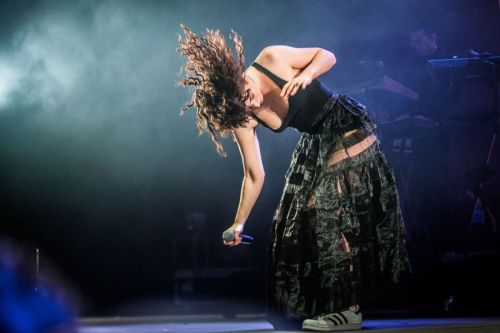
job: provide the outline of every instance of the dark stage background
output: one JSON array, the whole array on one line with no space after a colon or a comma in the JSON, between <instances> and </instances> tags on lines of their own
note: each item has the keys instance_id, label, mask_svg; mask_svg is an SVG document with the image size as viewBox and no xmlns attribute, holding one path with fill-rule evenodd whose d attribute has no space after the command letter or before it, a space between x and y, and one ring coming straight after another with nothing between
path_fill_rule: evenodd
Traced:
<instances>
[{"instance_id":1,"label":"dark stage background","mask_svg":"<svg viewBox=\"0 0 500 333\"><path fill-rule=\"evenodd\" d=\"M48 274L57 267L66 284L79 294L82 315L125 314L128 305L142 302L185 301L228 295L222 285L230 285L232 297L262 303L267 234L284 182L284 174L299 134L291 128L279 136L261 127L258 131L266 174L265 185L245 230L256 238L252 246L225 249L220 240L221 232L232 223L239 199L242 173L240 154L232 140L224 140L229 157L219 158L208 135L197 136L194 110L179 118L180 110L190 95L174 84L184 60L176 52L180 22L200 33L205 27L219 29L227 36L232 28L243 36L248 65L266 45L285 44L300 47L320 46L336 53L338 64L320 80L340 92L351 92L373 109L398 106L389 98L382 107L352 87L382 73L404 83L403 68L409 57L409 33L416 27L428 25L437 33L442 56L467 56L468 48L500 54L500 21L498 0L393 0L283 1L1 1L0 12L0 232L14 239L33 255L38 247L41 254L41 274ZM467 157L474 167L482 164L492 128L486 123L469 131L453 129L446 150L449 166L437 176L412 171L432 188L435 177L443 176L448 181L437 205L445 210L445 216L414 215L415 211L405 209L410 229L410 247L416 275L410 298L429 289L436 292L424 301L440 307L444 298L462 292L462 300L478 301L463 291L480 287L498 295L499 283L492 269L497 262L498 236L485 225L474 238L467 238L467 221L471 212L462 196ZM498 176L494 176L485 187L492 213L499 215ZM403 176L400 157L387 142L385 147L398 175ZM428 206L407 206L424 213L437 210L435 200ZM496 144L492 157L493 168L498 172L500 150ZM420 305L424 300L408 301L405 305ZM412 191L401 190L406 199L412 197ZM454 101L467 95L461 91L455 94ZM440 154L420 158L441 159ZM475 87L486 94L488 88Z\"/></svg>"}]
</instances>

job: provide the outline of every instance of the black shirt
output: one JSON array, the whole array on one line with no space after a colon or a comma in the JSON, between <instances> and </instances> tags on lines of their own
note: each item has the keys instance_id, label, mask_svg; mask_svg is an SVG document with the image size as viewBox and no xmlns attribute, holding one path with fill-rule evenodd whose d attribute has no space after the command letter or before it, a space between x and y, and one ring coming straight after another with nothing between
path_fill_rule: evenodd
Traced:
<instances>
[{"instance_id":1,"label":"black shirt","mask_svg":"<svg viewBox=\"0 0 500 333\"><path fill-rule=\"evenodd\" d=\"M286 117L281 126L277 129L271 128L261 120L254 114L253 114L257 121L266 127L277 133L283 131L288 127L293 127L301 132L314 133L324 116L323 111L323 107L330 98L333 92L322 84L317 79L313 79L310 85L303 89L299 88L294 96L289 96L289 109ZM282 88L287 81L279 77L261 65L254 61L251 65L265 74L281 88Z\"/></svg>"}]
</instances>

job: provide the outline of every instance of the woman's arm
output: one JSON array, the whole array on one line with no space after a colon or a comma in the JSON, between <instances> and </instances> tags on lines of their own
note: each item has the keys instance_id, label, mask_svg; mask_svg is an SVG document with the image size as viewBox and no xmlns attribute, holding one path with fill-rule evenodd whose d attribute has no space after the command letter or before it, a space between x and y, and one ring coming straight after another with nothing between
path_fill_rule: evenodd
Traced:
<instances>
[{"instance_id":1,"label":"woman's arm","mask_svg":"<svg viewBox=\"0 0 500 333\"><path fill-rule=\"evenodd\" d=\"M300 70L299 74L284 85L281 92L281 96L294 95L299 88L305 89L310 84L312 80L318 77L322 74L330 70L336 63L336 56L331 52L321 48L297 48L284 45L274 45L264 48L260 56L267 57L268 61L284 62L291 68Z\"/></svg>"},{"instance_id":2,"label":"woman's arm","mask_svg":"<svg viewBox=\"0 0 500 333\"><path fill-rule=\"evenodd\" d=\"M241 241L239 235L243 228L245 223L248 218L253 207L259 196L265 179L265 175L260 152L259 142L254 127L240 127L234 130L234 136L238 145L241 154L244 173L240 195L240 199L235 219L233 225L229 228L235 231L235 240L231 242L225 242L226 245L238 245Z\"/></svg>"}]
</instances>

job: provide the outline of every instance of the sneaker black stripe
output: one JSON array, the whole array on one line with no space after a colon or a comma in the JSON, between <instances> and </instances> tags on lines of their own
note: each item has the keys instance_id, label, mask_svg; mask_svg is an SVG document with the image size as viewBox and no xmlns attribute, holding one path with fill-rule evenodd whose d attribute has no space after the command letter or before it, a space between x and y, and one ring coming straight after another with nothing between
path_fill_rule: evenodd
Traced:
<instances>
[{"instance_id":1,"label":"sneaker black stripe","mask_svg":"<svg viewBox=\"0 0 500 333\"><path fill-rule=\"evenodd\" d=\"M338 313L342 318L345 322L346 323L348 323L348 320L342 312Z\"/></svg>"},{"instance_id":2,"label":"sneaker black stripe","mask_svg":"<svg viewBox=\"0 0 500 333\"><path fill-rule=\"evenodd\" d=\"M334 313L333 315L336 317L341 324L346 324L348 322L346 318L339 313Z\"/></svg>"},{"instance_id":3,"label":"sneaker black stripe","mask_svg":"<svg viewBox=\"0 0 500 333\"><path fill-rule=\"evenodd\" d=\"M334 323L334 325L338 326L339 325L342 323L335 317L333 317L330 315L331 316L326 316L325 319L327 319Z\"/></svg>"}]
</instances>

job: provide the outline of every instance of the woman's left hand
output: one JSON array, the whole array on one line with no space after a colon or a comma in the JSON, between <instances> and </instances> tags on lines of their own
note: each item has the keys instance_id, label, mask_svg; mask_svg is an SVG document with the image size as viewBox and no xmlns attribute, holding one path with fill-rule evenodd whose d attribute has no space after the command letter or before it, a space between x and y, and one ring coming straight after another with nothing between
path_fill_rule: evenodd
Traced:
<instances>
[{"instance_id":1,"label":"woman's left hand","mask_svg":"<svg viewBox=\"0 0 500 333\"><path fill-rule=\"evenodd\" d=\"M307 75L301 74L289 81L283 86L281 91L280 96L287 98L288 98L289 94L291 97L295 95L299 88L305 89L308 85L310 85L312 81L312 77L311 77Z\"/></svg>"}]
</instances>

